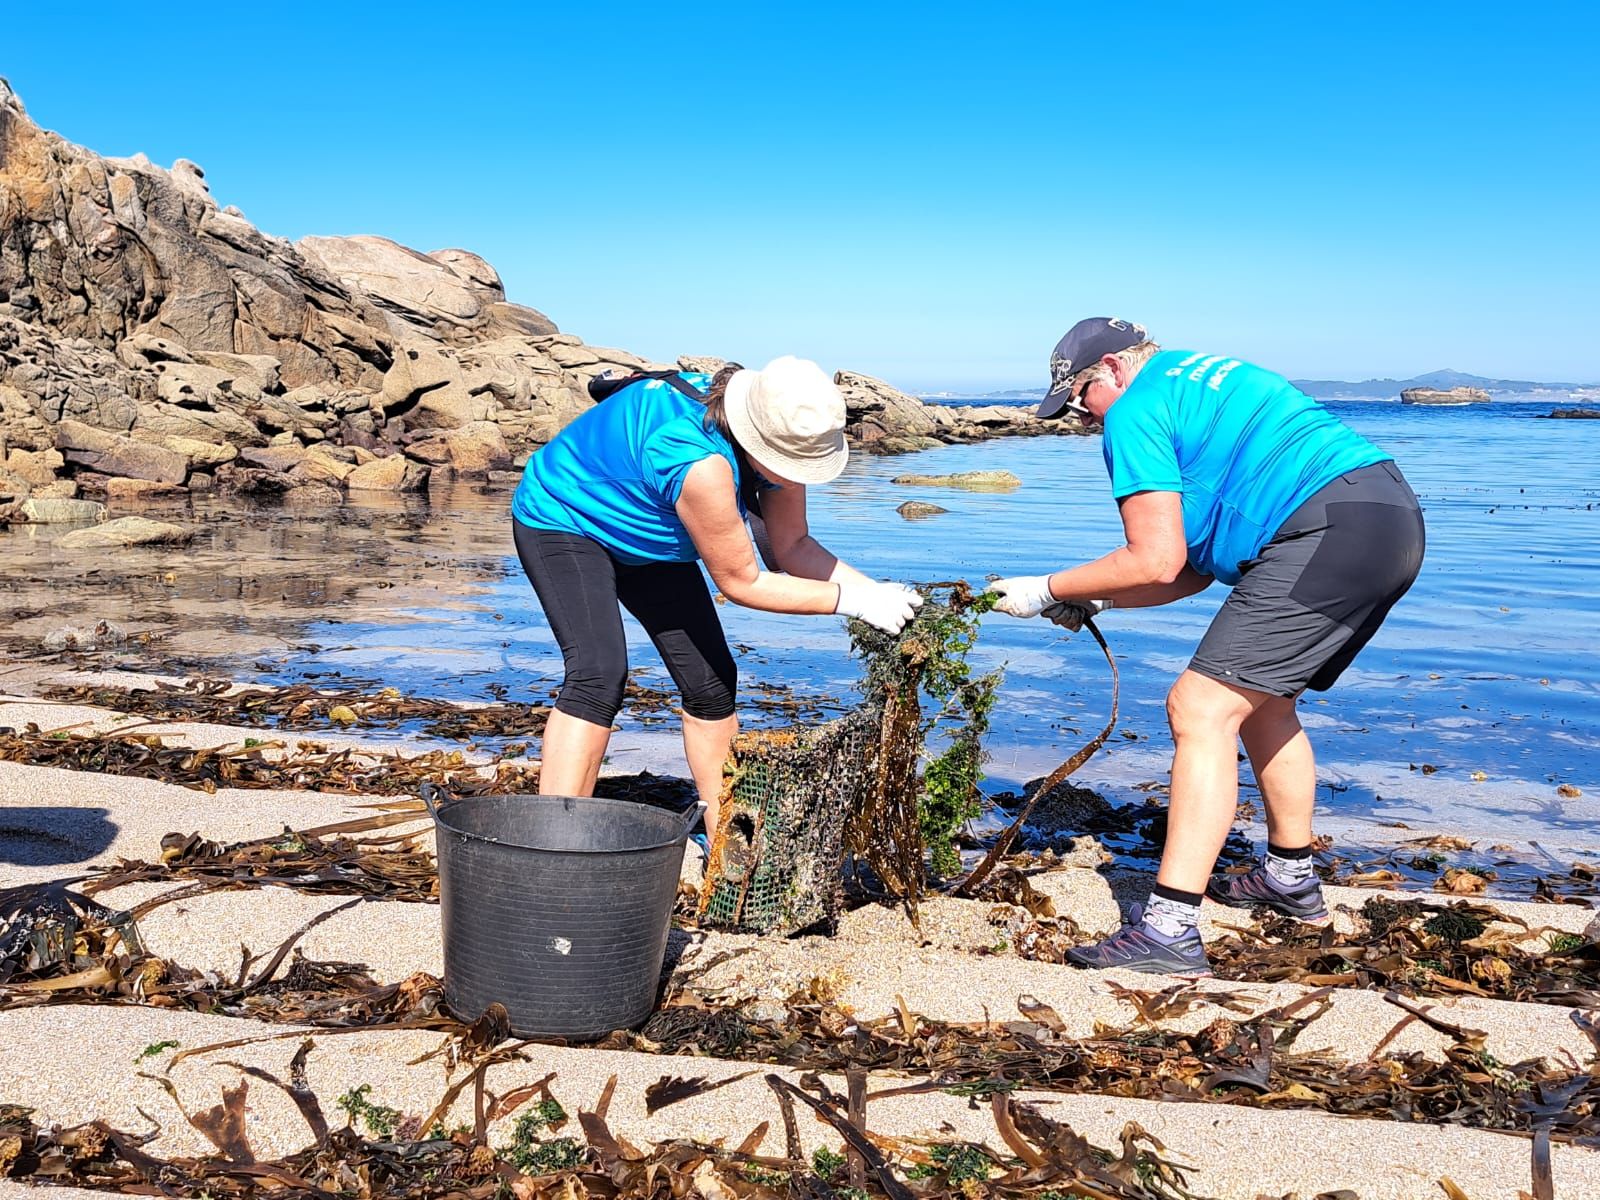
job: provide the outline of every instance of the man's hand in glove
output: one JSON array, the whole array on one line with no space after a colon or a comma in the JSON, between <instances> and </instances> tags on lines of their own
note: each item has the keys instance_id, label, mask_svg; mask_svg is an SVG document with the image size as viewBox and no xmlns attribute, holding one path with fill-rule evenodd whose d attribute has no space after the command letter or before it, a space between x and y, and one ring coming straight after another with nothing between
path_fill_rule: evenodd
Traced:
<instances>
[{"instance_id":1,"label":"man's hand in glove","mask_svg":"<svg viewBox=\"0 0 1600 1200\"><path fill-rule=\"evenodd\" d=\"M1020 618L1037 616L1049 606L1058 602L1051 592L1049 585L1050 575L1003 578L990 583L988 590L999 595L1000 599L994 606L995 610Z\"/></svg>"},{"instance_id":2,"label":"man's hand in glove","mask_svg":"<svg viewBox=\"0 0 1600 1200\"><path fill-rule=\"evenodd\" d=\"M839 615L858 618L891 635L897 635L923 603L923 597L907 585L889 582L838 583L839 595L835 611Z\"/></svg>"},{"instance_id":3,"label":"man's hand in glove","mask_svg":"<svg viewBox=\"0 0 1600 1200\"><path fill-rule=\"evenodd\" d=\"M1113 602L1106 600L1091 600L1085 601L1070 600L1056 602L1042 609L1041 615L1070 632L1076 632L1081 629L1085 620L1113 607Z\"/></svg>"}]
</instances>

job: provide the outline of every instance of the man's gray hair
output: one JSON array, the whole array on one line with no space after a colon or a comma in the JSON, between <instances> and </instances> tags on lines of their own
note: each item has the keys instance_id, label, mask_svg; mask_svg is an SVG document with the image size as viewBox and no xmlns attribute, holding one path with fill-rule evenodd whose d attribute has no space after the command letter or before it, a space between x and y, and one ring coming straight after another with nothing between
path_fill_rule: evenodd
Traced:
<instances>
[{"instance_id":1,"label":"man's gray hair","mask_svg":"<svg viewBox=\"0 0 1600 1200\"><path fill-rule=\"evenodd\" d=\"M1113 356L1119 359L1131 370L1141 367L1160 351L1160 346L1151 339L1117 353ZM1107 366L1101 361L1079 373L1075 380L1074 391L1081 395L1083 389L1095 382L1110 384L1112 380Z\"/></svg>"}]
</instances>

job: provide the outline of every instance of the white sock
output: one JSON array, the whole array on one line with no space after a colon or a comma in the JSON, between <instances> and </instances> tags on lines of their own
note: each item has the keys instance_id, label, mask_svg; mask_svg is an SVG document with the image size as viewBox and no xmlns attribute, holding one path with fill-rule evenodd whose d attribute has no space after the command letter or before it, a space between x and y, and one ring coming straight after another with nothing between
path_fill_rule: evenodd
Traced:
<instances>
[{"instance_id":1,"label":"white sock","mask_svg":"<svg viewBox=\"0 0 1600 1200\"><path fill-rule=\"evenodd\" d=\"M1200 905L1190 904L1151 893L1143 910L1142 921L1153 929L1169 938L1177 938L1196 927L1200 917Z\"/></svg>"},{"instance_id":2,"label":"white sock","mask_svg":"<svg viewBox=\"0 0 1600 1200\"><path fill-rule=\"evenodd\" d=\"M1284 857L1274 853L1269 849L1265 857L1265 869L1273 880L1286 888L1295 888L1311 878L1314 872L1314 858L1309 854L1299 857Z\"/></svg>"}]
</instances>

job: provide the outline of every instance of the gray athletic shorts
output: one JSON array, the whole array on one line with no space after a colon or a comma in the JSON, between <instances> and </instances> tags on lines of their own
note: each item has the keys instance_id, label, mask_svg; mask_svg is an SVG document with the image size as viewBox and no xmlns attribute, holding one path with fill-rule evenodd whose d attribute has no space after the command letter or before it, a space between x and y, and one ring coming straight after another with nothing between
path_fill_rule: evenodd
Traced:
<instances>
[{"instance_id":1,"label":"gray athletic shorts","mask_svg":"<svg viewBox=\"0 0 1600 1200\"><path fill-rule=\"evenodd\" d=\"M1306 688L1322 691L1331 687L1381 625L1392 606L1413 584L1422 563L1425 541L1423 521L1415 494L1392 461L1361 468L1338 477L1297 508L1256 557L1243 565L1242 577L1215 617L1189 665L1190 669L1219 681L1278 696L1293 697Z\"/></svg>"}]
</instances>

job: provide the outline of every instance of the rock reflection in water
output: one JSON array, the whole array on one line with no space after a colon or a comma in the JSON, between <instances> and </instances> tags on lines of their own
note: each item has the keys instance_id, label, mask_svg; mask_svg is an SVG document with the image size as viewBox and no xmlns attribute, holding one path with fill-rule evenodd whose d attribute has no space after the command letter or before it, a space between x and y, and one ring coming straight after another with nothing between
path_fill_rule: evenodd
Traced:
<instances>
[{"instance_id":1,"label":"rock reflection in water","mask_svg":"<svg viewBox=\"0 0 1600 1200\"><path fill-rule=\"evenodd\" d=\"M338 509L305 514L280 507L198 495L178 504L141 505L140 513L189 526L197 534L190 545L87 552L65 550L56 543L71 526L19 526L0 533L0 589L15 617L0 632L0 646L13 658L36 657L51 631L106 621L127 631L127 643L98 657L98 664L170 674L212 672L236 677L271 668L255 659L314 649L304 644L311 626L354 619L399 626L416 621L418 610L469 605L507 571L510 546L504 489L458 486L434 497L373 495Z\"/></svg>"}]
</instances>

